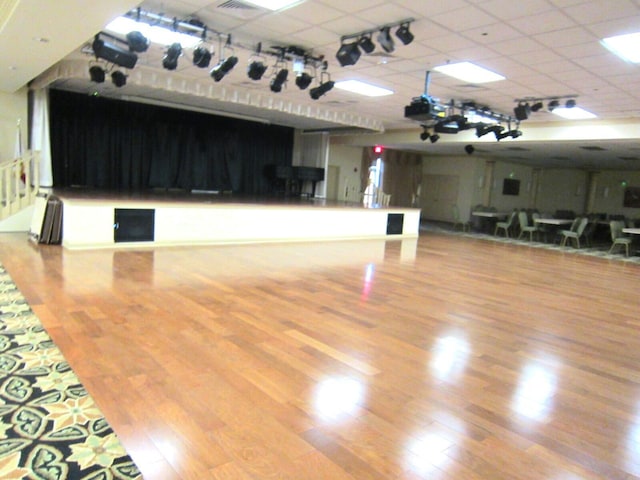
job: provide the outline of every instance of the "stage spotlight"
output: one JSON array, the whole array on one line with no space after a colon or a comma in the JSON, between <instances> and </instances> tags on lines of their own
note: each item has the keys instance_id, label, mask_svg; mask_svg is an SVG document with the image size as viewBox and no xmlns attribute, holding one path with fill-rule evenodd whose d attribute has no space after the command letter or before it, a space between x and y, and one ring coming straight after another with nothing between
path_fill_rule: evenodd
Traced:
<instances>
[{"instance_id":1,"label":"stage spotlight","mask_svg":"<svg viewBox=\"0 0 640 480\"><path fill-rule=\"evenodd\" d=\"M105 70L98 66L93 66L89 68L89 72L91 81L97 83L103 83L105 80Z\"/></svg>"},{"instance_id":2,"label":"stage spotlight","mask_svg":"<svg viewBox=\"0 0 640 480\"><path fill-rule=\"evenodd\" d=\"M395 49L394 42L390 34L390 27L385 27L381 29L377 39L378 42L385 52L392 53Z\"/></svg>"},{"instance_id":3,"label":"stage spotlight","mask_svg":"<svg viewBox=\"0 0 640 480\"><path fill-rule=\"evenodd\" d=\"M496 140L499 141L502 139L509 137L516 138L520 137L523 133L521 131L516 129L517 130L510 130L506 132L502 133L496 133Z\"/></svg>"},{"instance_id":4,"label":"stage spotlight","mask_svg":"<svg viewBox=\"0 0 640 480\"><path fill-rule=\"evenodd\" d=\"M558 100L553 100L548 103L548 108L549 112L553 112L554 109L560 106Z\"/></svg>"},{"instance_id":5,"label":"stage spotlight","mask_svg":"<svg viewBox=\"0 0 640 480\"><path fill-rule=\"evenodd\" d=\"M501 133L504 129L504 127L500 125L481 125L476 127L476 136L479 138L489 133L493 132L496 136Z\"/></svg>"},{"instance_id":6,"label":"stage spotlight","mask_svg":"<svg viewBox=\"0 0 640 480\"><path fill-rule=\"evenodd\" d=\"M423 132L421 132L420 137L421 140L423 141L427 140L428 137L429 139L429 133L427 129L425 128L423 128Z\"/></svg>"},{"instance_id":7,"label":"stage spotlight","mask_svg":"<svg viewBox=\"0 0 640 480\"><path fill-rule=\"evenodd\" d=\"M311 83L313 79L313 77L309 74L305 72L301 72L296 76L296 80L295 82L298 87L302 90L306 89Z\"/></svg>"},{"instance_id":8,"label":"stage spotlight","mask_svg":"<svg viewBox=\"0 0 640 480\"><path fill-rule=\"evenodd\" d=\"M351 43L343 43L336 54L336 57L342 67L343 66L354 65L360 57L361 53L358 47L358 42L353 42Z\"/></svg>"},{"instance_id":9,"label":"stage spotlight","mask_svg":"<svg viewBox=\"0 0 640 480\"><path fill-rule=\"evenodd\" d=\"M226 75L234 68L238 61L238 58L235 56L230 56L222 61L211 70L210 75L213 79L217 82L221 81L224 77Z\"/></svg>"},{"instance_id":10,"label":"stage spotlight","mask_svg":"<svg viewBox=\"0 0 640 480\"><path fill-rule=\"evenodd\" d=\"M270 84L270 88L272 92L277 93L281 92L283 84L286 82L288 75L288 70L283 68L283 69L279 70L275 77L272 80Z\"/></svg>"},{"instance_id":11,"label":"stage spotlight","mask_svg":"<svg viewBox=\"0 0 640 480\"><path fill-rule=\"evenodd\" d=\"M262 61L255 60L248 64L247 74L249 78L255 81L260 80L266 71L267 67Z\"/></svg>"},{"instance_id":12,"label":"stage spotlight","mask_svg":"<svg viewBox=\"0 0 640 480\"><path fill-rule=\"evenodd\" d=\"M125 74L120 71L114 71L111 75L112 81L115 86L119 88L125 85L126 85L127 77Z\"/></svg>"},{"instance_id":13,"label":"stage spotlight","mask_svg":"<svg viewBox=\"0 0 640 480\"><path fill-rule=\"evenodd\" d=\"M531 106L531 110L532 112L536 112L543 108L543 103L541 102L536 102Z\"/></svg>"},{"instance_id":14,"label":"stage spotlight","mask_svg":"<svg viewBox=\"0 0 640 480\"><path fill-rule=\"evenodd\" d=\"M406 45L410 44L414 39L414 35L410 32L409 28L409 24L402 24L397 30L395 34L398 39L400 39L403 44Z\"/></svg>"},{"instance_id":15,"label":"stage spotlight","mask_svg":"<svg viewBox=\"0 0 640 480\"><path fill-rule=\"evenodd\" d=\"M514 108L514 112L516 119L520 121L525 120L527 120L531 109L529 104L527 103L525 104L519 103L517 107Z\"/></svg>"},{"instance_id":16,"label":"stage spotlight","mask_svg":"<svg viewBox=\"0 0 640 480\"><path fill-rule=\"evenodd\" d=\"M126 35L126 39L129 46L130 51L137 52L141 53L147 51L150 44L150 42L148 38L144 36L141 32L137 31L131 31Z\"/></svg>"},{"instance_id":17,"label":"stage spotlight","mask_svg":"<svg viewBox=\"0 0 640 480\"><path fill-rule=\"evenodd\" d=\"M372 53L375 49L375 45L372 40L371 35L370 33L367 37L367 35L363 36L358 40L358 44L361 49L366 53L368 54Z\"/></svg>"},{"instance_id":18,"label":"stage spotlight","mask_svg":"<svg viewBox=\"0 0 640 480\"><path fill-rule=\"evenodd\" d=\"M201 45L194 49L193 54L193 64L200 68L207 68L210 64L212 56L211 52L205 47Z\"/></svg>"},{"instance_id":19,"label":"stage spotlight","mask_svg":"<svg viewBox=\"0 0 640 480\"><path fill-rule=\"evenodd\" d=\"M180 43L172 43L169 47L163 58L163 67L168 70L176 70L178 63L178 59L182 53L182 48Z\"/></svg>"},{"instance_id":20,"label":"stage spotlight","mask_svg":"<svg viewBox=\"0 0 640 480\"><path fill-rule=\"evenodd\" d=\"M472 147L474 146L469 144L464 147L467 154L470 155L474 153L475 149L476 148Z\"/></svg>"},{"instance_id":21,"label":"stage spotlight","mask_svg":"<svg viewBox=\"0 0 640 480\"><path fill-rule=\"evenodd\" d=\"M432 144L437 142L439 140L440 136L438 134L434 134L430 136L429 139Z\"/></svg>"},{"instance_id":22,"label":"stage spotlight","mask_svg":"<svg viewBox=\"0 0 640 480\"><path fill-rule=\"evenodd\" d=\"M331 90L334 86L335 82L330 80L310 90L310 96L313 100L317 100Z\"/></svg>"},{"instance_id":23,"label":"stage spotlight","mask_svg":"<svg viewBox=\"0 0 640 480\"><path fill-rule=\"evenodd\" d=\"M565 107L568 108L572 108L576 106L576 101L573 99L568 99L565 104Z\"/></svg>"}]
</instances>

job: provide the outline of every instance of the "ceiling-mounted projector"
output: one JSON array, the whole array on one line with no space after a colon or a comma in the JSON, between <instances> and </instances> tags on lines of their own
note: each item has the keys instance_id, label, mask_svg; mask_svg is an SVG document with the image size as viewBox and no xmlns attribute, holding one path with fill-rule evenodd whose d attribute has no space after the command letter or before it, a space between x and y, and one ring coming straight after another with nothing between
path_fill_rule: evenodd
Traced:
<instances>
[{"instance_id":1,"label":"ceiling-mounted projector","mask_svg":"<svg viewBox=\"0 0 640 480\"><path fill-rule=\"evenodd\" d=\"M405 106L405 110L404 117L421 122L425 122L431 120L441 120L446 114L446 108L436 102L433 98L422 96L413 99L410 105Z\"/></svg>"}]
</instances>

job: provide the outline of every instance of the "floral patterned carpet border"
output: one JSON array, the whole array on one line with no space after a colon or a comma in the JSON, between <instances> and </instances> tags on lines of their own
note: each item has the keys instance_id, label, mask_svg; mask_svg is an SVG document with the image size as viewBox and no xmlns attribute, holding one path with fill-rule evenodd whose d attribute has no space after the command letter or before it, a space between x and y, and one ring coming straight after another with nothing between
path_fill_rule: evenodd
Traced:
<instances>
[{"instance_id":1,"label":"floral patterned carpet border","mask_svg":"<svg viewBox=\"0 0 640 480\"><path fill-rule=\"evenodd\" d=\"M113 431L31 309L5 269L0 264L0 478L15 480L23 479L50 480L126 480L143 478L138 469L127 454Z\"/></svg>"}]
</instances>

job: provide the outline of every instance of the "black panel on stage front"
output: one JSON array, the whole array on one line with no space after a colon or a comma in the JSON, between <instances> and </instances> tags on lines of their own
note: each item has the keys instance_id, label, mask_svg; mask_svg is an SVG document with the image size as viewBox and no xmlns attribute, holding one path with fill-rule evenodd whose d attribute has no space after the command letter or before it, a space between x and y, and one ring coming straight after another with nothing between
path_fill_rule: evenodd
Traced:
<instances>
[{"instance_id":1,"label":"black panel on stage front","mask_svg":"<svg viewBox=\"0 0 640 480\"><path fill-rule=\"evenodd\" d=\"M398 234L403 234L403 226L404 214L393 213L389 213L387 221L387 235Z\"/></svg>"},{"instance_id":2,"label":"black panel on stage front","mask_svg":"<svg viewBox=\"0 0 640 480\"><path fill-rule=\"evenodd\" d=\"M122 209L116 208L114 211L114 242L131 242L154 241L154 233L155 209Z\"/></svg>"}]
</instances>

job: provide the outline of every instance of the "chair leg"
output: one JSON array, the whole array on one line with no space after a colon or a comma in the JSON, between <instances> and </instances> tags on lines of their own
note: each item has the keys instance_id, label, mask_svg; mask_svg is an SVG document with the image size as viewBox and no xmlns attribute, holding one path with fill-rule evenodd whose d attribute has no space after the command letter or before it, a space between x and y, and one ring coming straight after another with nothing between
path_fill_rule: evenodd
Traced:
<instances>
[{"instance_id":1,"label":"chair leg","mask_svg":"<svg viewBox=\"0 0 640 480\"><path fill-rule=\"evenodd\" d=\"M562 248L563 247L567 244L566 243L568 237L567 236L563 236L561 243Z\"/></svg>"}]
</instances>

